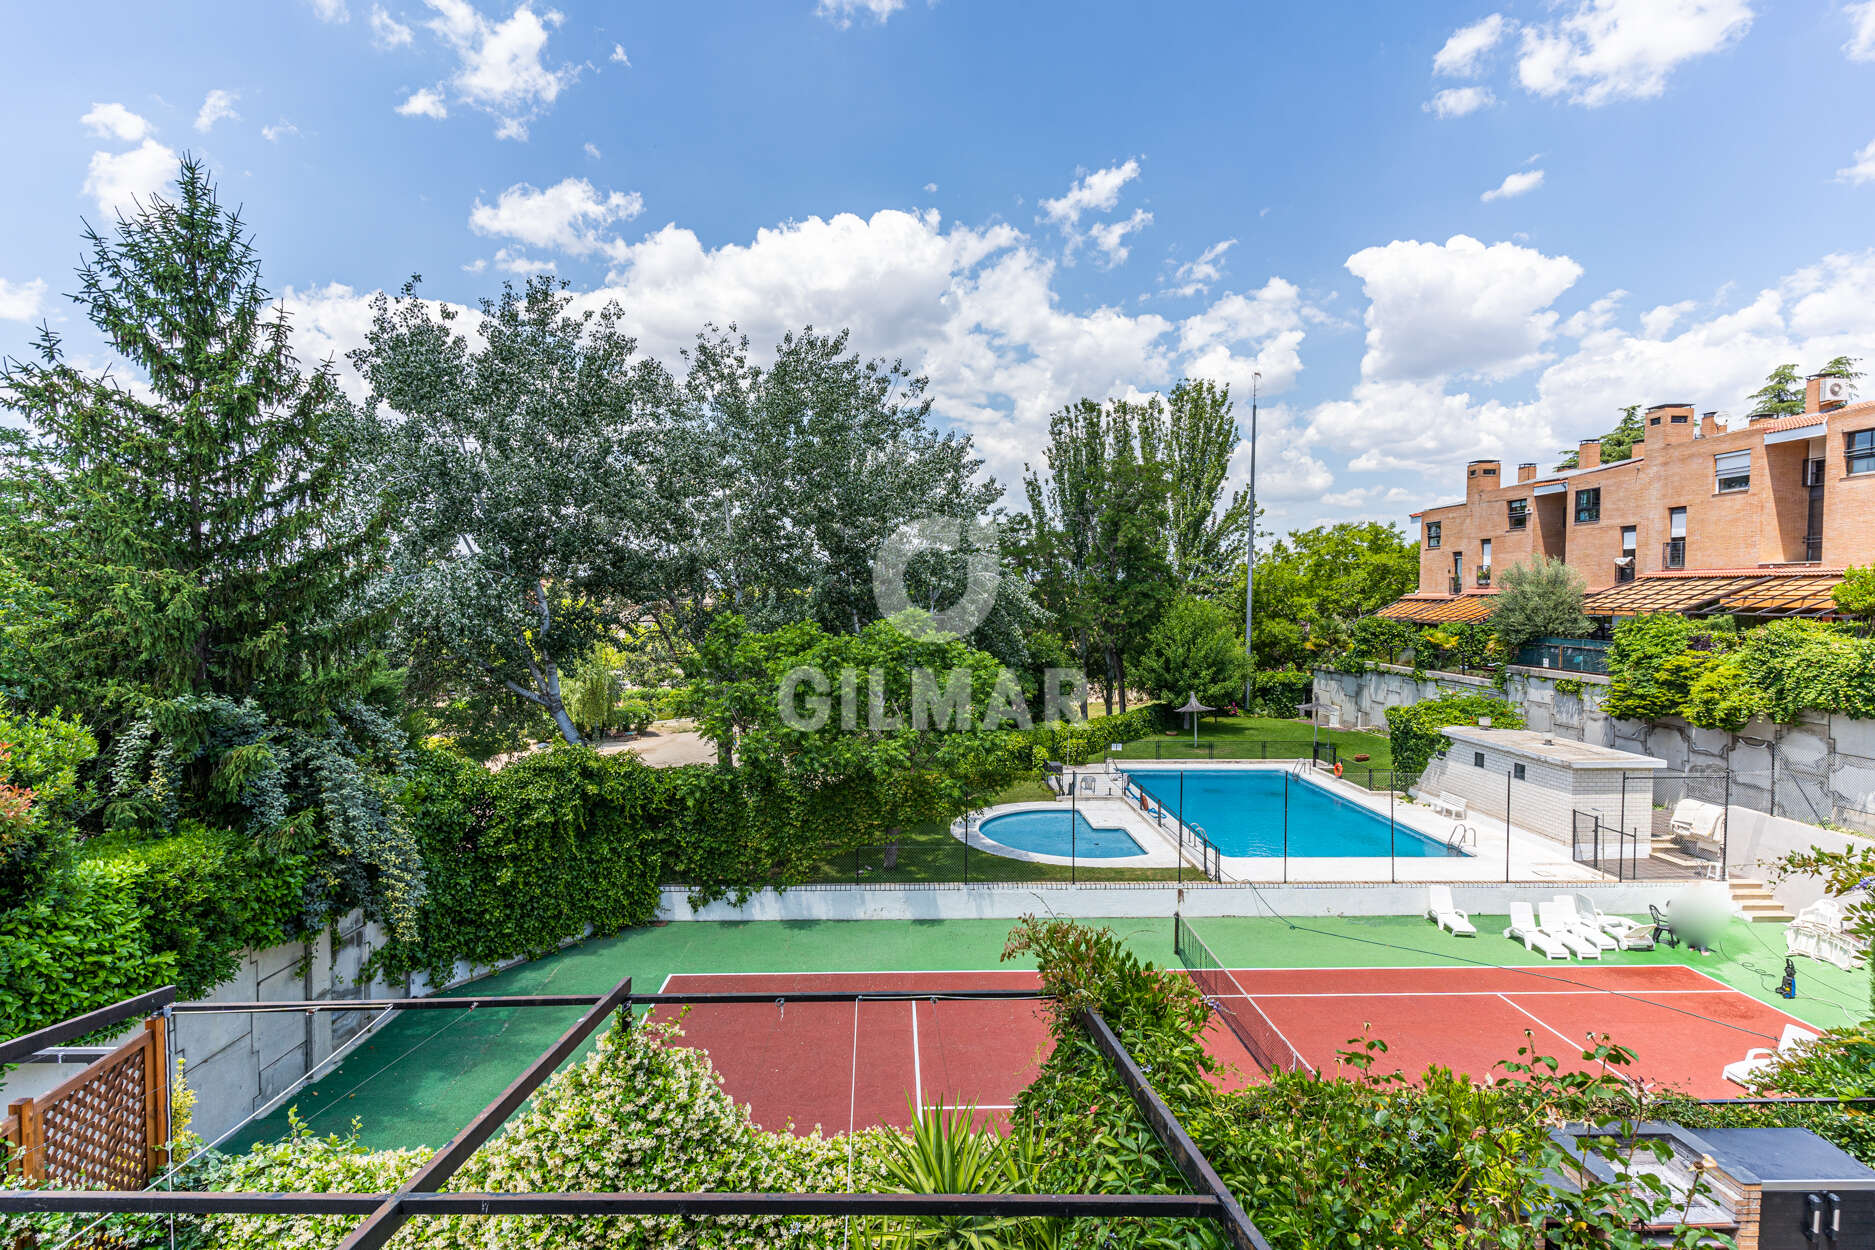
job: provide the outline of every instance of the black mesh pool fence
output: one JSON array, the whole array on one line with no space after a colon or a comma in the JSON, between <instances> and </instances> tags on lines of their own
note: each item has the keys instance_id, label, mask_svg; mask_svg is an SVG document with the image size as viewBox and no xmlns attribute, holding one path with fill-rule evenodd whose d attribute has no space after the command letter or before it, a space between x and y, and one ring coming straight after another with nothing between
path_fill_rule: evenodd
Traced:
<instances>
[{"instance_id":1,"label":"black mesh pool fence","mask_svg":"<svg viewBox=\"0 0 1875 1250\"><path fill-rule=\"evenodd\" d=\"M1221 1017L1263 1072L1313 1070L1312 1066L1296 1051L1238 981L1183 918L1182 914L1174 913L1174 944L1176 953L1214 1013Z\"/></svg>"}]
</instances>

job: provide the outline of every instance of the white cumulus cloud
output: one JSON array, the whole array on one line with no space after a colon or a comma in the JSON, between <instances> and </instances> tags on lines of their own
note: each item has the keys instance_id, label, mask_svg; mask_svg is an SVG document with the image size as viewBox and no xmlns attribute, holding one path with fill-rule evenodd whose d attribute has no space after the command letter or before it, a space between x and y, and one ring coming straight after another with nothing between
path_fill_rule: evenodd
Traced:
<instances>
[{"instance_id":1,"label":"white cumulus cloud","mask_svg":"<svg viewBox=\"0 0 1875 1250\"><path fill-rule=\"evenodd\" d=\"M1539 187L1544 182L1544 171L1540 169L1512 172L1496 187L1483 192L1480 197L1481 201L1487 202L1520 196Z\"/></svg>"},{"instance_id":2,"label":"white cumulus cloud","mask_svg":"<svg viewBox=\"0 0 1875 1250\"><path fill-rule=\"evenodd\" d=\"M457 98L495 118L499 138L526 139L527 123L551 105L578 76L578 66L550 66L545 58L550 32L561 24L564 16L551 8L538 13L527 3L521 3L505 21L492 21L467 0L424 0L435 15L426 25L456 56L459 64L447 83Z\"/></svg>"},{"instance_id":3,"label":"white cumulus cloud","mask_svg":"<svg viewBox=\"0 0 1875 1250\"><path fill-rule=\"evenodd\" d=\"M1660 96L1671 73L1685 62L1714 53L1743 37L1755 16L1748 0L1576 0L1572 9L1556 20L1523 28L1517 71L1523 87L1539 95L1565 98L1574 103L1596 107L1614 100Z\"/></svg>"},{"instance_id":4,"label":"white cumulus cloud","mask_svg":"<svg viewBox=\"0 0 1875 1250\"><path fill-rule=\"evenodd\" d=\"M153 137L151 124L119 104L96 104L79 120L97 135L138 145L125 151L95 151L90 158L83 191L95 201L100 212L108 216L120 211L133 212L136 202L167 185L177 169L176 153Z\"/></svg>"},{"instance_id":5,"label":"white cumulus cloud","mask_svg":"<svg viewBox=\"0 0 1875 1250\"><path fill-rule=\"evenodd\" d=\"M1852 59L1860 61L1875 61L1875 0L1860 0L1860 2L1846 5L1844 11L1851 24L1851 34L1844 46L1845 53Z\"/></svg>"},{"instance_id":6,"label":"white cumulus cloud","mask_svg":"<svg viewBox=\"0 0 1875 1250\"><path fill-rule=\"evenodd\" d=\"M1222 277L1223 255L1238 242L1234 237L1214 244L1193 260L1179 265L1173 273L1173 285L1167 293L1174 296L1186 297L1207 292L1210 286Z\"/></svg>"},{"instance_id":7,"label":"white cumulus cloud","mask_svg":"<svg viewBox=\"0 0 1875 1250\"><path fill-rule=\"evenodd\" d=\"M1349 258L1346 268L1362 281L1370 304L1365 316L1366 349L1362 362L1362 378L1380 381L1432 379L1460 373L1501 379L1541 363L1559 316L1549 307L1583 272L1575 261L1509 243L1485 244L1470 236L1454 235L1443 244L1404 240L1362 250Z\"/></svg>"},{"instance_id":8,"label":"white cumulus cloud","mask_svg":"<svg viewBox=\"0 0 1875 1250\"><path fill-rule=\"evenodd\" d=\"M1494 104L1497 98L1487 87L1475 86L1442 89L1422 105L1422 109L1433 114L1442 120L1466 116Z\"/></svg>"},{"instance_id":9,"label":"white cumulus cloud","mask_svg":"<svg viewBox=\"0 0 1875 1250\"><path fill-rule=\"evenodd\" d=\"M345 0L307 0L315 15L322 21L332 23L343 23L349 21L350 14Z\"/></svg>"},{"instance_id":10,"label":"white cumulus cloud","mask_svg":"<svg viewBox=\"0 0 1875 1250\"><path fill-rule=\"evenodd\" d=\"M1105 267L1113 268L1125 262L1130 253L1130 248L1125 242L1126 236L1142 229L1152 222L1152 213L1142 209L1136 209L1130 217L1122 220L1094 225L1088 229L1087 238L1102 254Z\"/></svg>"},{"instance_id":11,"label":"white cumulus cloud","mask_svg":"<svg viewBox=\"0 0 1875 1250\"><path fill-rule=\"evenodd\" d=\"M381 49L388 49L410 45L413 41L414 35L411 27L399 21L380 5L373 5L369 18L373 45Z\"/></svg>"},{"instance_id":12,"label":"white cumulus cloud","mask_svg":"<svg viewBox=\"0 0 1875 1250\"><path fill-rule=\"evenodd\" d=\"M630 69L631 63L622 44L615 43L609 58L611 62L623 65Z\"/></svg>"},{"instance_id":13,"label":"white cumulus cloud","mask_svg":"<svg viewBox=\"0 0 1875 1250\"><path fill-rule=\"evenodd\" d=\"M448 114L447 106L440 92L431 88L423 88L412 92L396 110L402 116L420 116L440 120L447 118Z\"/></svg>"},{"instance_id":14,"label":"white cumulus cloud","mask_svg":"<svg viewBox=\"0 0 1875 1250\"><path fill-rule=\"evenodd\" d=\"M816 15L827 19L840 28L844 29L850 26L856 14L864 14L882 23L893 14L904 8L905 0L818 0L815 10Z\"/></svg>"},{"instance_id":15,"label":"white cumulus cloud","mask_svg":"<svg viewBox=\"0 0 1875 1250\"><path fill-rule=\"evenodd\" d=\"M521 182L502 191L493 205L476 200L468 222L477 233L513 239L525 246L552 249L581 257L602 249L618 254L625 246L618 240L601 237L605 227L631 220L642 212L644 202L639 194L614 191L600 193L589 180L570 177L543 190Z\"/></svg>"},{"instance_id":16,"label":"white cumulus cloud","mask_svg":"<svg viewBox=\"0 0 1875 1250\"><path fill-rule=\"evenodd\" d=\"M217 88L207 93L194 121L194 129L205 134L220 120L239 120L239 115L234 106L239 93Z\"/></svg>"},{"instance_id":17,"label":"white cumulus cloud","mask_svg":"<svg viewBox=\"0 0 1875 1250\"><path fill-rule=\"evenodd\" d=\"M1082 215L1091 211L1109 211L1116 205L1122 188L1140 174L1138 160L1130 159L1123 164L1083 174L1062 197L1043 199L1040 203L1044 216L1050 221L1066 229L1077 225Z\"/></svg>"},{"instance_id":18,"label":"white cumulus cloud","mask_svg":"<svg viewBox=\"0 0 1875 1250\"><path fill-rule=\"evenodd\" d=\"M1875 179L1875 141L1872 141L1854 154L1854 164L1837 171L1837 176L1840 180L1858 185Z\"/></svg>"},{"instance_id":19,"label":"white cumulus cloud","mask_svg":"<svg viewBox=\"0 0 1875 1250\"><path fill-rule=\"evenodd\" d=\"M1486 55L1497 46L1513 29L1513 24L1501 14L1493 13L1483 19L1455 31L1435 55L1433 65L1435 74L1452 77L1469 77L1478 72Z\"/></svg>"},{"instance_id":20,"label":"white cumulus cloud","mask_svg":"<svg viewBox=\"0 0 1875 1250\"><path fill-rule=\"evenodd\" d=\"M261 134L268 142L278 142L282 137L297 136L300 132L297 126L292 122L282 119L281 121L262 127Z\"/></svg>"},{"instance_id":21,"label":"white cumulus cloud","mask_svg":"<svg viewBox=\"0 0 1875 1250\"><path fill-rule=\"evenodd\" d=\"M37 279L15 282L0 277L0 320L28 321L40 313L47 286L43 279Z\"/></svg>"},{"instance_id":22,"label":"white cumulus cloud","mask_svg":"<svg viewBox=\"0 0 1875 1250\"><path fill-rule=\"evenodd\" d=\"M79 121L97 136L115 138L124 142L135 143L146 137L152 130L146 119L128 110L122 103L94 103L91 109Z\"/></svg>"}]
</instances>

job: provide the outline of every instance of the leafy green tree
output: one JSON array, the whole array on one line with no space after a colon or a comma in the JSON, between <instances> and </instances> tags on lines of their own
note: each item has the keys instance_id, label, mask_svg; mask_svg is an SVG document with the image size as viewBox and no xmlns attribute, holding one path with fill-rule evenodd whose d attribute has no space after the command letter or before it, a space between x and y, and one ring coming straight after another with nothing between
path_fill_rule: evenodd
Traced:
<instances>
[{"instance_id":1,"label":"leafy green tree","mask_svg":"<svg viewBox=\"0 0 1875 1250\"><path fill-rule=\"evenodd\" d=\"M1260 670L1307 666L1316 653L1345 645L1355 622L1411 591L1418 584L1419 550L1393 525L1374 522L1343 522L1292 532L1257 557L1256 608L1253 621L1255 662ZM1239 613L1244 600L1244 568L1240 565L1221 602L1227 612Z\"/></svg>"},{"instance_id":2,"label":"leafy green tree","mask_svg":"<svg viewBox=\"0 0 1875 1250\"><path fill-rule=\"evenodd\" d=\"M1205 380L1185 379L1173 389L1162 408L1155 399L1147 405L1140 422L1142 456L1163 464L1167 489L1168 560L1179 585L1191 593L1210 594L1223 588L1233 564L1243 559L1248 519L1248 491L1240 489L1226 501L1223 492L1231 458L1240 441L1233 415L1229 387Z\"/></svg>"},{"instance_id":3,"label":"leafy green tree","mask_svg":"<svg viewBox=\"0 0 1875 1250\"><path fill-rule=\"evenodd\" d=\"M1138 686L1162 702L1181 703L1192 694L1210 706L1221 707L1240 701L1248 663L1232 615L1214 603L1188 595L1175 601L1148 638L1134 666Z\"/></svg>"},{"instance_id":4,"label":"leafy green tree","mask_svg":"<svg viewBox=\"0 0 1875 1250\"><path fill-rule=\"evenodd\" d=\"M1543 636L1584 637L1593 626L1581 609L1586 585L1580 575L1561 560L1541 556L1536 560L1513 564L1498 577L1498 589L1491 620L1504 661L1513 663L1519 648Z\"/></svg>"},{"instance_id":5,"label":"leafy green tree","mask_svg":"<svg viewBox=\"0 0 1875 1250\"><path fill-rule=\"evenodd\" d=\"M652 467L676 515L653 603L656 618L677 647L698 645L719 617L738 615L758 631L808 619L831 631L855 632L890 610L875 603L873 564L886 540L906 523L932 515L974 523L988 514L1002 494L999 485L977 476L982 464L967 435L939 432L932 423L926 379L909 375L901 363L866 359L850 349L847 334L821 335L810 329L784 335L768 364L753 358L746 337L705 331L691 351L666 454ZM964 556L921 556L908 580L926 608L943 606L957 592ZM986 628L1018 651L1005 660L1017 663L1024 619L1015 623L1013 645L1005 612L1024 617L1021 588L1013 583L999 591Z\"/></svg>"},{"instance_id":6,"label":"leafy green tree","mask_svg":"<svg viewBox=\"0 0 1875 1250\"><path fill-rule=\"evenodd\" d=\"M1841 582L1832 590L1832 599L1840 612L1864 624L1875 623L1875 565L1846 568Z\"/></svg>"},{"instance_id":7,"label":"leafy green tree","mask_svg":"<svg viewBox=\"0 0 1875 1250\"><path fill-rule=\"evenodd\" d=\"M359 469L356 423L330 363L303 373L290 347L288 320L261 285L258 254L238 214L223 208L202 162L183 159L174 200L155 195L107 236L87 226L77 301L101 336L137 374L137 384L83 370L66 358L59 334L45 328L34 361L7 360L0 370L0 395L29 425L15 440L14 506L0 510L0 543L14 571L55 607L45 625L58 633L62 678L44 691L108 732L129 716L155 712L183 739L208 732L204 722L177 713L176 699L222 693L253 701L270 717L298 726L320 726L337 708L371 693L382 676L374 646L387 618L362 592L381 539L384 512Z\"/></svg>"},{"instance_id":8,"label":"leafy green tree","mask_svg":"<svg viewBox=\"0 0 1875 1250\"><path fill-rule=\"evenodd\" d=\"M1779 365L1768 374L1764 385L1748 397L1750 414L1793 415L1803 412L1804 404L1804 382L1795 363L1785 363Z\"/></svg>"},{"instance_id":9,"label":"leafy green tree","mask_svg":"<svg viewBox=\"0 0 1875 1250\"><path fill-rule=\"evenodd\" d=\"M1616 427L1600 438L1600 462L1606 464L1632 459L1634 446L1644 440L1645 428L1640 416L1641 404L1632 404L1621 409L1623 415ZM1580 464L1578 449L1567 453L1555 467L1558 471L1578 468Z\"/></svg>"},{"instance_id":10,"label":"leafy green tree","mask_svg":"<svg viewBox=\"0 0 1875 1250\"><path fill-rule=\"evenodd\" d=\"M1141 428L1158 419L1148 406L1119 400L1103 405L1084 399L1052 415L1045 470L1029 469L1024 478L1031 526L1021 559L1039 603L1050 612L1086 670L1101 674L1107 711L1111 714L1116 693L1124 712L1129 661L1142 645L1176 590L1167 535L1170 511L1165 463L1152 453L1150 433L1142 450Z\"/></svg>"},{"instance_id":11,"label":"leafy green tree","mask_svg":"<svg viewBox=\"0 0 1875 1250\"><path fill-rule=\"evenodd\" d=\"M991 656L921 623L916 611L848 633L830 633L808 621L766 633L753 633L739 617L721 619L701 648L705 677L692 682L691 696L700 732L716 745L721 768L735 767L746 782L770 796L759 801L807 810L836 847L892 843L903 826L958 816L1007 786L1028 763L1012 753L1009 730L1027 726L1020 718L992 726L1020 695L1016 681Z\"/></svg>"},{"instance_id":12,"label":"leafy green tree","mask_svg":"<svg viewBox=\"0 0 1875 1250\"><path fill-rule=\"evenodd\" d=\"M667 441L670 380L655 362L638 357L616 306L576 316L550 279L538 278L482 303L480 317L463 326L461 312L418 299L413 281L395 300L379 295L366 345L351 356L372 390L367 410L378 432L380 478L399 504L389 577L391 592L405 604L403 643L417 696L433 700L469 686L497 687L542 709L570 744L584 741L566 706L561 673L607 636L617 596L644 597L655 587L662 537L674 531L675 514L651 484Z\"/></svg>"}]
</instances>

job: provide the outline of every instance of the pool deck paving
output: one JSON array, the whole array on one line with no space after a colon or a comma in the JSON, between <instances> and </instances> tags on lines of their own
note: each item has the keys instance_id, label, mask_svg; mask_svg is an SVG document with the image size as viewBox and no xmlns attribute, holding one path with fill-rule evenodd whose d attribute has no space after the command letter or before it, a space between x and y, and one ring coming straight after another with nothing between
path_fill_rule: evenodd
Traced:
<instances>
[{"instance_id":1,"label":"pool deck paving","mask_svg":"<svg viewBox=\"0 0 1875 1250\"><path fill-rule=\"evenodd\" d=\"M601 993L629 974L640 992L656 991L672 974L743 973L981 971L1033 968L1030 959L1000 959L1012 922L994 920L685 922L649 927L587 942L452 991L479 994ZM442 1143L455 1133L579 1016L576 1008L481 1008L462 1012L417 1011L395 1015L332 1071L290 1100L300 1120L316 1134L344 1133L357 1118L360 1141L375 1148ZM1514 967L1545 963L1500 934L1503 918L1475 915L1479 937L1455 939L1418 917L1202 918L1196 928L1222 961L1235 968ZM1784 964L1782 926L1734 921L1709 956L1680 949L1611 953L1599 966L1684 964L1823 1029L1854 1023L1869 1013L1868 974L1798 959L1798 998L1788 1002L1775 995ZM1171 921L1162 917L1092 921L1112 929L1143 957L1174 968ZM286 1107L238 1132L224 1144L230 1150L280 1138L289 1131Z\"/></svg>"}]
</instances>

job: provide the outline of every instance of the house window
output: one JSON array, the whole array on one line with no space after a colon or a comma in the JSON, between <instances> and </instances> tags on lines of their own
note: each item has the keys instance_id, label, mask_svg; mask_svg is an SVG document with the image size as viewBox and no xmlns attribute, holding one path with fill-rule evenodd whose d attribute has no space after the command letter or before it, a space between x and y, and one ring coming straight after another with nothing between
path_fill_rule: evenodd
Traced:
<instances>
[{"instance_id":1,"label":"house window","mask_svg":"<svg viewBox=\"0 0 1875 1250\"><path fill-rule=\"evenodd\" d=\"M1669 421L1674 424L1683 424L1688 423L1690 419L1688 415L1684 414L1672 415Z\"/></svg>"},{"instance_id":2,"label":"house window","mask_svg":"<svg viewBox=\"0 0 1875 1250\"><path fill-rule=\"evenodd\" d=\"M1429 549L1436 549L1440 547L1442 534L1442 522L1425 522L1425 529L1426 544Z\"/></svg>"},{"instance_id":3,"label":"house window","mask_svg":"<svg viewBox=\"0 0 1875 1250\"><path fill-rule=\"evenodd\" d=\"M1669 510L1669 539L1663 546L1662 567L1666 569L1680 569L1685 567L1685 548L1687 523L1685 507L1676 507Z\"/></svg>"},{"instance_id":4,"label":"house window","mask_svg":"<svg viewBox=\"0 0 1875 1250\"><path fill-rule=\"evenodd\" d=\"M1716 492L1721 493L1749 491L1751 454L1749 450L1716 454L1714 458L1715 464Z\"/></svg>"},{"instance_id":5,"label":"house window","mask_svg":"<svg viewBox=\"0 0 1875 1250\"><path fill-rule=\"evenodd\" d=\"M1508 528L1513 531L1527 529L1529 501L1523 499L1508 501Z\"/></svg>"},{"instance_id":6,"label":"house window","mask_svg":"<svg viewBox=\"0 0 1875 1250\"><path fill-rule=\"evenodd\" d=\"M1687 535L1687 509L1683 507L1674 507L1669 510L1669 538L1684 540Z\"/></svg>"},{"instance_id":7,"label":"house window","mask_svg":"<svg viewBox=\"0 0 1875 1250\"><path fill-rule=\"evenodd\" d=\"M1481 557L1480 564L1481 572L1488 572L1492 565L1492 539L1482 539L1481 544Z\"/></svg>"},{"instance_id":8,"label":"house window","mask_svg":"<svg viewBox=\"0 0 1875 1250\"><path fill-rule=\"evenodd\" d=\"M1850 475L1875 474L1875 428L1846 433L1845 440L1846 471Z\"/></svg>"},{"instance_id":9,"label":"house window","mask_svg":"<svg viewBox=\"0 0 1875 1250\"><path fill-rule=\"evenodd\" d=\"M1482 768L1485 766L1485 758L1483 752L1474 752L1473 757L1473 763L1475 767Z\"/></svg>"},{"instance_id":10,"label":"house window","mask_svg":"<svg viewBox=\"0 0 1875 1250\"><path fill-rule=\"evenodd\" d=\"M1513 766L1513 776L1515 780L1521 781L1526 779L1526 765L1522 763L1515 763Z\"/></svg>"},{"instance_id":11,"label":"house window","mask_svg":"<svg viewBox=\"0 0 1875 1250\"><path fill-rule=\"evenodd\" d=\"M1601 511L1600 488L1588 488L1575 492L1575 520L1577 524L1585 524L1599 522Z\"/></svg>"},{"instance_id":12,"label":"house window","mask_svg":"<svg viewBox=\"0 0 1875 1250\"><path fill-rule=\"evenodd\" d=\"M1622 526L1621 531L1621 554L1617 561L1616 582L1629 582L1635 579L1636 572L1637 526Z\"/></svg>"}]
</instances>

